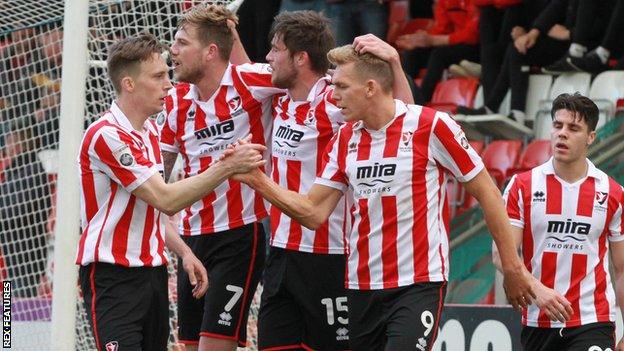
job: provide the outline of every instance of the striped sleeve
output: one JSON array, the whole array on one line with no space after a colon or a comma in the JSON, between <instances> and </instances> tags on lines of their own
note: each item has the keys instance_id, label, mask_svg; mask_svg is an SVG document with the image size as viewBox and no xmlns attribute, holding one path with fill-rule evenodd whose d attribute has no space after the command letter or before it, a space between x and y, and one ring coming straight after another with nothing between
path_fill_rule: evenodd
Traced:
<instances>
[{"instance_id":1,"label":"striped sleeve","mask_svg":"<svg viewBox=\"0 0 624 351\"><path fill-rule=\"evenodd\" d=\"M287 90L274 87L271 81L271 73L269 64L253 63L248 63L242 65L236 66L236 70L244 84L249 90L254 98L258 100L264 100L272 97L277 94L285 93Z\"/></svg>"},{"instance_id":2,"label":"striped sleeve","mask_svg":"<svg viewBox=\"0 0 624 351\"><path fill-rule=\"evenodd\" d=\"M483 162L475 151L470 145L463 131L457 123L446 113L437 112L434 122L431 141L431 153L433 158L444 167L449 170L460 182L467 182L474 178L484 167Z\"/></svg>"},{"instance_id":3,"label":"striped sleeve","mask_svg":"<svg viewBox=\"0 0 624 351\"><path fill-rule=\"evenodd\" d=\"M524 228L524 219L523 202L522 191L520 185L521 183L516 175L514 175L507 186L503 194L503 198L505 202L508 216L509 216L511 225L516 226L514 227Z\"/></svg>"},{"instance_id":4,"label":"striped sleeve","mask_svg":"<svg viewBox=\"0 0 624 351\"><path fill-rule=\"evenodd\" d=\"M609 224L609 232L608 237L609 241L615 242L624 240L624 224L622 218L623 213L624 209L624 192L622 186L621 186L612 180L610 185L615 189L611 190L614 199L613 201L615 209L613 215Z\"/></svg>"},{"instance_id":5,"label":"striped sleeve","mask_svg":"<svg viewBox=\"0 0 624 351\"><path fill-rule=\"evenodd\" d=\"M328 144L323 159L322 165L318 173L315 183L337 189L343 192L347 191L348 181L345 173L344 162L339 161L339 157L346 157L346 154L342 155L341 148L342 150L340 139L342 129L337 133L336 133Z\"/></svg>"},{"instance_id":6,"label":"striped sleeve","mask_svg":"<svg viewBox=\"0 0 624 351\"><path fill-rule=\"evenodd\" d=\"M144 155L142 150L136 145L131 136L116 128L102 128L101 134L96 139L92 147L89 151L89 156L93 165L94 165L116 182L124 187L128 192L132 192L149 178L158 172L157 167L148 159Z\"/></svg>"},{"instance_id":7,"label":"striped sleeve","mask_svg":"<svg viewBox=\"0 0 624 351\"><path fill-rule=\"evenodd\" d=\"M336 102L333 98L333 88L326 93L324 98L326 102L325 106L326 112L331 122L336 124L341 125L345 123L344 119L344 115L342 113L341 109L336 106Z\"/></svg>"},{"instance_id":8,"label":"striped sleeve","mask_svg":"<svg viewBox=\"0 0 624 351\"><path fill-rule=\"evenodd\" d=\"M177 128L177 111L174 111L174 103L175 95L168 95L165 99L165 111L163 111L165 118L165 120L160 132L160 146L163 151L172 152L176 153L179 152L177 144L175 139ZM175 93L175 88L171 90Z\"/></svg>"}]
</instances>

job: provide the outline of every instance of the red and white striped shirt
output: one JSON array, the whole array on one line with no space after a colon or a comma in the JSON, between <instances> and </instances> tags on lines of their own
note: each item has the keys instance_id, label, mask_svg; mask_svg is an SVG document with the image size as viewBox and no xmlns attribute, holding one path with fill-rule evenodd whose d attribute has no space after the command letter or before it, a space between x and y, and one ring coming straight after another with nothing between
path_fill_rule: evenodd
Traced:
<instances>
[{"instance_id":1,"label":"red and white striped shirt","mask_svg":"<svg viewBox=\"0 0 624 351\"><path fill-rule=\"evenodd\" d=\"M331 97L330 77L323 77L314 85L305 101L293 101L289 95L284 95L279 98L275 106L275 114L272 139L272 179L281 186L299 193L307 193L314 183L318 171L321 167L327 145L343 121L343 116ZM323 254L344 254L344 240L346 209L343 197L327 220L315 231L307 229L294 220L284 214L275 206L271 206L271 246L299 251Z\"/></svg>"},{"instance_id":2,"label":"red and white striped shirt","mask_svg":"<svg viewBox=\"0 0 624 351\"><path fill-rule=\"evenodd\" d=\"M353 289L385 289L410 285L418 282L443 281L448 279L448 253L449 249L448 210L444 184L448 170L461 181L469 181L483 169L483 162L468 143L461 129L447 114L425 107L405 104L395 99L395 118L380 130L367 130L361 121L344 124L328 146L327 162L316 183L352 193L353 203L351 209L352 225L348 240L347 287Z\"/></svg>"},{"instance_id":3,"label":"red and white striped shirt","mask_svg":"<svg viewBox=\"0 0 624 351\"><path fill-rule=\"evenodd\" d=\"M270 137L272 121L272 96L284 91L271 86L271 74L266 64L246 64L238 66L230 64L226 70L219 86L213 95L206 101L199 101L197 86L185 83L176 85L165 100L167 117L161 132L161 147L163 151L178 152L182 155L184 176L186 178L202 172L223 153L227 146L251 133L253 143L266 145ZM194 235L207 234L235 228L257 221L267 216L266 205L262 197L246 185L230 179L217 187L213 192L184 210L180 223L180 234L185 235ZM268 151L264 156L268 160Z\"/></svg>"},{"instance_id":4,"label":"red and white striped shirt","mask_svg":"<svg viewBox=\"0 0 624 351\"><path fill-rule=\"evenodd\" d=\"M114 101L111 108L87 129L83 138L78 159L80 174L82 236L79 243L76 264L86 265L92 262L104 262L130 267L166 265L164 216L156 209L130 193L153 175L163 171L159 144L157 127L151 119L146 121L141 132L134 130L130 122Z\"/></svg>"},{"instance_id":5,"label":"red and white striped shirt","mask_svg":"<svg viewBox=\"0 0 624 351\"><path fill-rule=\"evenodd\" d=\"M504 193L511 224L523 229L523 255L525 264L530 272L545 285L561 293L572 303L573 315L566 323L551 320L534 304L523 310L523 325L548 328L573 327L596 322L615 321L615 299L606 258L607 241L624 241L622 217L622 187L588 161L588 176L572 184L568 183L555 176L552 157L548 162L527 172L514 176Z\"/></svg>"}]
</instances>

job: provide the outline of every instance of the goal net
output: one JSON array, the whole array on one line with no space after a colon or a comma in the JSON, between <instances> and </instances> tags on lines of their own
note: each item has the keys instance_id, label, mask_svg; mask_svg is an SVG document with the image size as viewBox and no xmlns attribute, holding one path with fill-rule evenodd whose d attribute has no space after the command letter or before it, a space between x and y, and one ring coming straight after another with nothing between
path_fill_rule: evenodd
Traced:
<instances>
[{"instance_id":1,"label":"goal net","mask_svg":"<svg viewBox=\"0 0 624 351\"><path fill-rule=\"evenodd\" d=\"M64 0L37 1L33 0L16 1L0 0L0 107L0 280L11 282L12 294L12 350L49 350L52 297L52 283L53 262L57 164L60 157L76 158L75 155L58 155L63 34L70 35L71 31L80 29L63 27L65 8ZM118 39L145 31L152 33L169 45L174 35L178 14L200 2L225 3L232 7L238 5L241 1L139 0L89 0L88 35L88 73L86 81L86 103L83 121L74 121L86 126L107 110L113 98L113 88L107 78L105 64L107 47ZM79 291L76 318L76 350L95 350L95 345ZM173 256L169 266L170 280L170 350L183 350L176 337L177 317L175 284L176 260ZM249 342L253 349L255 339L254 321L257 314L257 295L250 314Z\"/></svg>"}]
</instances>

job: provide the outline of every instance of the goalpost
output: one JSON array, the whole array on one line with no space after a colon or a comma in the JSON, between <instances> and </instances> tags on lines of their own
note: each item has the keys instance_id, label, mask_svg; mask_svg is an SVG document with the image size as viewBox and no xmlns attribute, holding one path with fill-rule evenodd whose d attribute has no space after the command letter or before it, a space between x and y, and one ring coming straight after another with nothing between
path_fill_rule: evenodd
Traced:
<instances>
[{"instance_id":1,"label":"goalpost","mask_svg":"<svg viewBox=\"0 0 624 351\"><path fill-rule=\"evenodd\" d=\"M120 38L148 31L168 45L172 42L178 15L195 4L204 2L225 3L235 11L243 0L214 1L198 0L55 0L40 1L30 0L17 2L0 0L0 9L3 19L0 27L0 210L0 280L12 282L12 350L94 350L95 346L77 284L77 267L74 262L79 235L79 205L77 155L84 128L107 110L113 98L113 89L107 78L105 64L107 47ZM170 309L170 350L180 350L175 334L177 319L174 259L169 265Z\"/></svg>"}]
</instances>

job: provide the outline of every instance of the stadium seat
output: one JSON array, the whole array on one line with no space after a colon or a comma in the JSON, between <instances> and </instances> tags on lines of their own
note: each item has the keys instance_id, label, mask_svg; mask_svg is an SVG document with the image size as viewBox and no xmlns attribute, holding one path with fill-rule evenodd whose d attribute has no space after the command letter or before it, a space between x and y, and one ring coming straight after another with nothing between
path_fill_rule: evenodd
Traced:
<instances>
[{"instance_id":1,"label":"stadium seat","mask_svg":"<svg viewBox=\"0 0 624 351\"><path fill-rule=\"evenodd\" d=\"M592 99L597 105L600 111L600 116L597 129L612 119L615 113L615 109L617 100L624 97L624 71L607 71L598 75L592 82L588 97Z\"/></svg>"},{"instance_id":2,"label":"stadium seat","mask_svg":"<svg viewBox=\"0 0 624 351\"><path fill-rule=\"evenodd\" d=\"M537 114L540 108L540 102L547 99L550 95L551 87L553 79L551 75L535 74L529 76L529 80L527 94L527 98L525 108L525 113L528 120L534 121Z\"/></svg>"},{"instance_id":3,"label":"stadium seat","mask_svg":"<svg viewBox=\"0 0 624 351\"><path fill-rule=\"evenodd\" d=\"M551 157L552 153L551 145L549 140L534 140L526 146L519 159L517 166L508 169L506 177L509 178L515 174L523 172L531 169L544 163Z\"/></svg>"},{"instance_id":4,"label":"stadium seat","mask_svg":"<svg viewBox=\"0 0 624 351\"><path fill-rule=\"evenodd\" d=\"M516 165L522 148L522 140L495 140L488 145L483 152L482 157L485 166L499 188L502 187L506 179L507 173L508 170Z\"/></svg>"},{"instance_id":5,"label":"stadium seat","mask_svg":"<svg viewBox=\"0 0 624 351\"><path fill-rule=\"evenodd\" d=\"M409 0L398 0L389 2L388 32L387 30L386 42L394 44L401 31L404 27L408 20L409 14Z\"/></svg>"},{"instance_id":6,"label":"stadium seat","mask_svg":"<svg viewBox=\"0 0 624 351\"><path fill-rule=\"evenodd\" d=\"M461 78L454 78L439 82L436 87L431 100L427 105L435 109L451 113L455 113L458 105L464 106L473 107L475 98L479 83L477 78L469 78L463 77Z\"/></svg>"},{"instance_id":7,"label":"stadium seat","mask_svg":"<svg viewBox=\"0 0 624 351\"><path fill-rule=\"evenodd\" d=\"M587 96L590 88L591 76L589 73L570 73L568 74L563 74L556 78L552 86L549 99L541 101L539 109L535 117L534 128L534 134L536 139L548 139L552 122L551 121L550 110L554 99L561 94L566 93L573 93L577 91L583 95Z\"/></svg>"}]
</instances>

